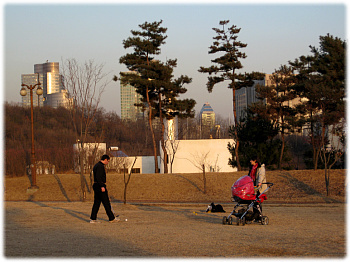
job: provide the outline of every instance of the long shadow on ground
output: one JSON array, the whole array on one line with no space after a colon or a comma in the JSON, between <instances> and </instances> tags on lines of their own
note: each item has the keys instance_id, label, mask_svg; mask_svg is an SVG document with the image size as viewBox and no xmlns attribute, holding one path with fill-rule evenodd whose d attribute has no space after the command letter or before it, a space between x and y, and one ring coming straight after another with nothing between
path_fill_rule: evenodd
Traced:
<instances>
[{"instance_id":1,"label":"long shadow on ground","mask_svg":"<svg viewBox=\"0 0 350 262\"><path fill-rule=\"evenodd\" d=\"M316 190L311 187L308 185L292 176L287 172L284 172L279 175L284 178L292 184L296 189L305 193L309 195L314 195L318 196L323 199L326 203L341 203L341 201L325 196L324 196Z\"/></svg>"}]
</instances>

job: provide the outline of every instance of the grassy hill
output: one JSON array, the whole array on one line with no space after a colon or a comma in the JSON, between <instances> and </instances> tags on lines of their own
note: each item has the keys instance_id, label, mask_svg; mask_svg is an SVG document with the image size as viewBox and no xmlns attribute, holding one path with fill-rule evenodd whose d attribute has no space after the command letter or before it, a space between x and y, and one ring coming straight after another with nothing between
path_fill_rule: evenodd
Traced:
<instances>
[{"instance_id":1,"label":"grassy hill","mask_svg":"<svg viewBox=\"0 0 350 262\"><path fill-rule=\"evenodd\" d=\"M224 203L231 202L231 185L240 177L247 174L246 170L241 172L227 173L206 173L206 193L204 193L203 175L199 173L191 174L132 174L130 181L127 187L127 202L171 202ZM326 197L326 191L324 175L324 170L313 171L313 170L296 170L291 171L267 171L267 181L275 184L267 193L269 203L302 203L315 202L320 203L345 202L345 186L346 170L332 170L330 174L330 196ZM30 185L28 177L23 177L5 178L4 200L10 201L81 201L83 198L80 187L80 176L77 174L58 174L56 175L39 175L37 178L37 183L39 190L33 194L28 193L27 189ZM124 185L124 178L122 174L107 173L107 187L112 201L123 201ZM93 192L87 192L86 197L86 201L93 201ZM89 183L89 175L85 176L88 185Z\"/></svg>"}]
</instances>

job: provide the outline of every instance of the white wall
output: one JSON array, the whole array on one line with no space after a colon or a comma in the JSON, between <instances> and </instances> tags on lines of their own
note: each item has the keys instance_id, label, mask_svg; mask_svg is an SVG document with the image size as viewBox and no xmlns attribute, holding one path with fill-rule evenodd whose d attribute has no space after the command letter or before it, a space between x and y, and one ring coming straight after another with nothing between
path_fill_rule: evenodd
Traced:
<instances>
[{"instance_id":1,"label":"white wall","mask_svg":"<svg viewBox=\"0 0 350 262\"><path fill-rule=\"evenodd\" d=\"M237 168L233 168L227 163L232 156L227 148L228 143L234 143L234 139L208 139L204 140L183 140L167 141L167 146L166 146L169 156L168 173L197 173L202 172L201 165L205 165L206 172L233 172L237 171ZM161 158L160 172L164 174L163 157L162 149L160 146ZM171 159L174 157L173 165L171 171ZM173 150L170 143L173 143L173 146L178 149Z\"/></svg>"},{"instance_id":2,"label":"white wall","mask_svg":"<svg viewBox=\"0 0 350 262\"><path fill-rule=\"evenodd\" d=\"M155 167L154 160L154 156L137 156L137 158L133 168L139 168L141 174L146 174L155 173ZM128 173L130 173L130 170L132 165L135 160L135 159L134 155L133 157L125 157L126 161L128 168ZM158 167L160 164L160 159L158 155Z\"/></svg>"}]
</instances>

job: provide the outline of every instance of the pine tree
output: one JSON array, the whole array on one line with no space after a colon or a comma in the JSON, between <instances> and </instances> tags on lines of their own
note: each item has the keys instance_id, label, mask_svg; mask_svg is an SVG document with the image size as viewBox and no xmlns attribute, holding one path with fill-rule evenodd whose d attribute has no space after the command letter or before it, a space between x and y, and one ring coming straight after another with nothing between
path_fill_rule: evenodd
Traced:
<instances>
[{"instance_id":1,"label":"pine tree","mask_svg":"<svg viewBox=\"0 0 350 262\"><path fill-rule=\"evenodd\" d=\"M120 63L125 64L130 71L135 72L134 74L126 73L120 73L123 81L135 87L137 92L142 95L141 104L136 105L144 107L147 103L149 124L151 131L153 144L155 163L155 172L158 173L157 146L155 135L152 124L152 120L156 117L160 118L161 128L161 143L164 154L163 159L165 164L163 172L167 173L167 156L165 148L164 134L165 130L163 119L173 117L176 115L191 117L195 116L193 110L195 103L193 99L178 100L179 95L184 93L188 90L182 86L189 83L192 79L187 76L182 76L177 79L173 79L173 71L177 64L177 59L168 59L165 63L158 60L155 55L161 55L161 45L165 44L166 34L167 28L161 27L162 19L161 21L150 23L146 22L138 27L142 29L138 31L131 30L133 36L123 41L124 49L133 48L133 53L129 53L120 58Z\"/></svg>"},{"instance_id":2,"label":"pine tree","mask_svg":"<svg viewBox=\"0 0 350 262\"><path fill-rule=\"evenodd\" d=\"M317 170L319 156L322 149L325 145L327 127L338 124L345 116L345 104L344 100L345 96L345 42L328 34L327 36L320 36L320 48L310 46L313 55L309 56L303 56L290 63L297 73L296 78L296 90L298 94L302 99L302 109L304 117L304 122L308 124L310 131L311 142L313 147L313 152L314 169Z\"/></svg>"},{"instance_id":3,"label":"pine tree","mask_svg":"<svg viewBox=\"0 0 350 262\"><path fill-rule=\"evenodd\" d=\"M181 118L194 117L194 113L193 109L196 102L192 99L179 99L180 94L185 94L188 90L182 86L191 83L192 79L187 76L181 75L178 79L173 79L173 71L177 64L177 59L173 60L168 60L164 63L157 61L151 64L154 66L154 71L157 73L155 82L155 92L159 98L154 100L152 104L155 112L154 116L160 118L161 128L161 143L163 154L164 172L164 173L168 173L168 158L166 146L166 140L170 139L169 137L165 137L165 127L164 122L174 118L177 116Z\"/></svg>"},{"instance_id":4,"label":"pine tree","mask_svg":"<svg viewBox=\"0 0 350 262\"><path fill-rule=\"evenodd\" d=\"M208 74L207 91L212 92L214 86L222 82L227 81L229 82L227 88L232 89L233 99L233 104L234 126L237 127L238 123L236 111L235 91L242 87L247 87L253 85L254 78L260 79L263 74L255 72L251 73L239 74L236 72L243 67L240 60L246 58L246 54L238 50L245 47L248 45L236 40L241 29L234 25L226 29L225 27L229 22L229 20L224 20L219 23L223 29L213 28L217 35L213 37L214 41L212 45L209 48L209 54L214 54L219 53L223 55L210 61L215 65L208 67L200 67L199 72ZM238 151L239 149L239 141L237 131L233 127L233 134L235 141L235 145L231 145L235 148L235 161L234 162L239 170L241 170Z\"/></svg>"},{"instance_id":5,"label":"pine tree","mask_svg":"<svg viewBox=\"0 0 350 262\"><path fill-rule=\"evenodd\" d=\"M157 147L152 122L152 101L156 98L154 81L155 77L155 72L151 69L155 54L158 55L162 52L160 47L165 43L167 28L161 27L162 20L158 21L160 22L146 23L139 25L140 31L131 30L132 37L130 37L123 41L123 45L125 49L129 48L133 48L133 53L129 53L119 59L120 63L125 64L128 69L137 74L125 74L121 73L122 80L130 84L136 88L137 92L143 96L143 100L147 103L149 112L148 117L149 126L151 130L155 163L155 173L159 173L157 154ZM117 80L116 76L113 80Z\"/></svg>"},{"instance_id":6,"label":"pine tree","mask_svg":"<svg viewBox=\"0 0 350 262\"><path fill-rule=\"evenodd\" d=\"M270 78L271 82L271 85L265 86L258 85L256 88L258 98L266 101L265 112L278 130L281 136L281 140L282 142L280 151L280 155L278 163L278 168L281 168L282 161L284 153L285 143L285 136L286 134L294 132L295 126L295 119L297 111L296 112L295 106L297 103L295 100L295 105L293 105L293 101L296 97L293 87L294 83L293 69L289 66L284 65L274 72Z\"/></svg>"},{"instance_id":7,"label":"pine tree","mask_svg":"<svg viewBox=\"0 0 350 262\"><path fill-rule=\"evenodd\" d=\"M274 141L274 137L278 134L278 130L276 127L267 115L256 113L257 105L254 106L255 111L252 111L250 107L246 110L246 115L244 119L239 123L237 127L238 135L240 143L239 151L240 155L240 159L243 160L242 166L247 167L249 166L249 160L254 156L259 156L259 160L267 166L274 165L278 161L279 157L279 153L280 144L278 139ZM266 112L265 107L262 103L257 103L262 106L262 112ZM234 156L233 148L229 146L228 148L232 155ZM233 166L234 159L230 157L229 162ZM233 132L232 127L229 132Z\"/></svg>"},{"instance_id":8,"label":"pine tree","mask_svg":"<svg viewBox=\"0 0 350 262\"><path fill-rule=\"evenodd\" d=\"M345 118L345 56L346 42L338 38L328 34L325 36L320 36L320 48L310 46L313 55L308 57L303 56L290 63L298 73L297 77L298 81L297 86L299 94L304 100L304 104L305 118L309 120L308 123L310 127L310 133L314 150L314 169L317 169L317 162L320 156L325 166L325 178L327 194L329 196L329 185L330 181L328 169L335 163L329 164L330 157L335 154L335 162L344 154L339 149L327 148L329 140L327 132L335 132L344 134L344 130L339 130L338 126L343 129ZM315 128L319 125L319 131L318 140L315 139ZM327 160L327 153L329 156Z\"/></svg>"}]
</instances>

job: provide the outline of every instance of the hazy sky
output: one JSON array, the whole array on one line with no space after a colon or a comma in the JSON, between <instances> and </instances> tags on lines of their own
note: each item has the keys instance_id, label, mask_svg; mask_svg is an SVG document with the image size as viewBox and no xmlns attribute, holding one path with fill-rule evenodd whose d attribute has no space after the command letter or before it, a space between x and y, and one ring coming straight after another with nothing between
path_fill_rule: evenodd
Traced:
<instances>
[{"instance_id":1,"label":"hazy sky","mask_svg":"<svg viewBox=\"0 0 350 262\"><path fill-rule=\"evenodd\" d=\"M3 5L3 48L4 100L11 102L20 102L21 74L34 73L34 64L49 62L61 62L66 59L76 58L81 63L93 59L97 64L104 63L104 70L111 78L127 68L119 63L119 58L132 50L123 48L122 41L132 35L129 30L138 30L141 23L163 20L162 26L168 28L166 43L162 48L161 60L178 58L178 65L175 71L175 77L185 74L193 78L193 82L187 86L188 91L184 97L193 98L198 103L195 107L197 114L205 102L209 102L215 112L224 118L232 116L232 92L225 85L215 86L212 93L208 93L206 87L207 75L198 72L199 66L211 66L210 60L215 57L207 53L215 35L213 28L218 28L220 20L230 20L230 26L235 25L242 30L238 35L238 40L249 45L243 49L247 56L242 62L244 67L240 72L260 71L266 73L271 73L277 68L302 55L310 54L310 45L319 47L319 37L328 33L346 41L346 5L341 3L281 4L275 3L255 4L223 3L215 4L195 2L188 4L137 3L131 4L115 3L61 4L23 3L13 4L9 2ZM108 111L116 111L120 116L120 84L112 81L107 87L102 97L101 105Z\"/></svg>"}]
</instances>

